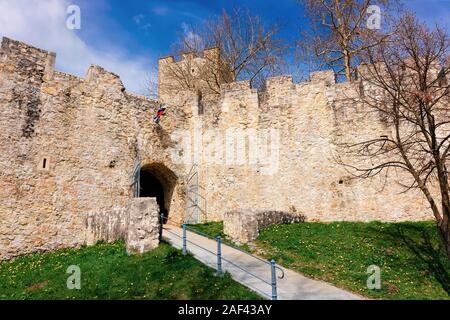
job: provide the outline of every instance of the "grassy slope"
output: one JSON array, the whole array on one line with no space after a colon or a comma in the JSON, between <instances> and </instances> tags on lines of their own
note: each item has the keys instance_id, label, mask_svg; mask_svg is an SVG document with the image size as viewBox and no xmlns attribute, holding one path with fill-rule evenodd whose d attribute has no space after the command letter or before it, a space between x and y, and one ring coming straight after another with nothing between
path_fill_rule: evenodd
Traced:
<instances>
[{"instance_id":1,"label":"grassy slope","mask_svg":"<svg viewBox=\"0 0 450 320\"><path fill-rule=\"evenodd\" d=\"M190 225L192 228L199 231L209 235L214 238L218 236L220 236L225 239L227 238L225 234L223 232L223 222L206 222L208 223Z\"/></svg>"},{"instance_id":2,"label":"grassy slope","mask_svg":"<svg viewBox=\"0 0 450 320\"><path fill-rule=\"evenodd\" d=\"M219 235L222 239L222 243L227 243L246 251L251 252L251 249L249 245L245 244L239 245L233 242L228 236L224 234L223 229L223 222L206 222L208 223L199 224L195 224L188 226L194 230L199 231L208 235L214 238L218 237Z\"/></svg>"},{"instance_id":3,"label":"grassy slope","mask_svg":"<svg viewBox=\"0 0 450 320\"><path fill-rule=\"evenodd\" d=\"M214 270L205 266L189 255L185 257L179 251L163 243L156 249L141 256L127 256L122 242L111 244L100 243L95 246L78 249L66 249L51 253L33 255L21 257L9 262L0 263L0 299L261 299L258 295L232 280L228 274L223 277L214 277ZM69 265L78 265L81 269L81 290L67 290L66 282L69 275L66 271Z\"/></svg>"},{"instance_id":4,"label":"grassy slope","mask_svg":"<svg viewBox=\"0 0 450 320\"><path fill-rule=\"evenodd\" d=\"M450 285L450 266L435 226L433 222L384 223L377 222L365 223L336 222L331 224L319 223L312 223L272 226L262 231L255 244L266 258L273 258L280 264L314 278L324 280L368 297L388 299L449 299ZM367 290L366 282L369 275L366 272L369 265L378 265L381 269L382 288L378 290ZM212 229L215 233L221 224L216 224Z\"/></svg>"}]
</instances>

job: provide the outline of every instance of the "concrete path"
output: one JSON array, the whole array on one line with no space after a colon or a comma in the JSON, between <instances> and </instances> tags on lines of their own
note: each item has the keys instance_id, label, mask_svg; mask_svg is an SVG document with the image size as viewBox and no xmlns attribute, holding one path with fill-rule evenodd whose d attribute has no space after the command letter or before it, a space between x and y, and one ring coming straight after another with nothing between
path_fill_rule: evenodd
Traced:
<instances>
[{"instance_id":1,"label":"concrete path","mask_svg":"<svg viewBox=\"0 0 450 320\"><path fill-rule=\"evenodd\" d=\"M271 270L269 264L230 247L222 245L222 268L231 274L232 278L251 289L269 299L271 298ZM361 299L361 297L341 289L335 287L327 283L307 278L298 273L282 267L284 274L284 279L277 279L278 300L348 300ZM216 270L217 264L217 242L192 232L187 231L187 250L192 254L200 261ZM173 246L180 249L182 248L182 228L166 225L163 231L163 238ZM241 270L240 268L250 270L257 278ZM197 246L205 247L209 252ZM277 270L277 274L281 275L281 271Z\"/></svg>"}]
</instances>

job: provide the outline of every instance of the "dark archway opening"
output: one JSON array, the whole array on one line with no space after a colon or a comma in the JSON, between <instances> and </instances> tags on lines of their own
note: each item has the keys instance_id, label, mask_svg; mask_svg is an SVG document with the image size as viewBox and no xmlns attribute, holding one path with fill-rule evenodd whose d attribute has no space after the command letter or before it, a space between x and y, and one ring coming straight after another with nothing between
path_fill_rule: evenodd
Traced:
<instances>
[{"instance_id":1,"label":"dark archway opening","mask_svg":"<svg viewBox=\"0 0 450 320\"><path fill-rule=\"evenodd\" d=\"M167 223L173 190L176 182L176 176L167 168L161 165L155 164L142 167L140 173L140 190L139 197L147 197L156 198L160 213L164 214L164 222Z\"/></svg>"},{"instance_id":2,"label":"dark archway opening","mask_svg":"<svg viewBox=\"0 0 450 320\"><path fill-rule=\"evenodd\" d=\"M141 171L140 180L140 197L149 197L156 198L158 205L160 209L160 213L164 213L165 217L167 214L167 210L165 207L165 200L164 189L163 185L151 172L147 171Z\"/></svg>"}]
</instances>

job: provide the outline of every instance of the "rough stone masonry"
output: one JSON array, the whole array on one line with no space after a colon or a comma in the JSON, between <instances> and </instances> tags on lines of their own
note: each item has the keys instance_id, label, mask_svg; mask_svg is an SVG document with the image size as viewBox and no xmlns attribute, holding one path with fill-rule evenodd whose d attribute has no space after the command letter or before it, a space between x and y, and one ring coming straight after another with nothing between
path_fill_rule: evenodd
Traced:
<instances>
[{"instance_id":1,"label":"rough stone masonry","mask_svg":"<svg viewBox=\"0 0 450 320\"><path fill-rule=\"evenodd\" d=\"M384 188L381 180L362 181L350 180L345 170L332 160L338 141L359 135L390 134L389 129L376 116L368 117L352 99L359 92L361 84L335 83L332 72L318 72L311 74L310 81L296 84L287 76L268 79L264 93L252 89L247 81L221 85L221 96L212 100L200 101L199 95L181 89L173 90L176 84L166 77L165 68L172 63L180 63L169 57L160 60L159 81L159 101L150 100L127 92L118 76L96 66L91 66L83 79L54 70L56 54L3 37L0 55L0 258L7 259L21 254L91 244L98 240L112 241L129 237L131 251L140 251L139 238L145 251L156 244L147 234L154 234L157 210L163 212L170 224L184 221L222 220L227 212L241 211L262 212L282 212L302 216L308 221L327 221L344 220L359 221L380 220L391 221L431 219L424 197L414 192L400 194L396 181L410 179L400 175L392 178ZM152 118L161 102L165 102L168 111L160 126L153 124ZM140 185L143 193L156 198L157 205L139 203L135 187ZM151 177L153 182L136 180ZM171 90L165 90L164 85L170 83Z\"/></svg>"}]
</instances>

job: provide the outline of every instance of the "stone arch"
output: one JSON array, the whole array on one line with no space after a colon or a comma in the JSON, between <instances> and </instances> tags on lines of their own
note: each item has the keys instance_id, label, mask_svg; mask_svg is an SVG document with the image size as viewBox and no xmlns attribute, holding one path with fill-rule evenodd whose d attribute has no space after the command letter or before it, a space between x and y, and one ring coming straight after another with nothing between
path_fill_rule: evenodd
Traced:
<instances>
[{"instance_id":1,"label":"stone arch","mask_svg":"<svg viewBox=\"0 0 450 320\"><path fill-rule=\"evenodd\" d=\"M177 178L176 174L164 165L160 163L152 163L141 167L140 172L140 197L153 197L157 199L157 202L160 209L160 213L163 213L166 222L169 216L173 193L177 182Z\"/></svg>"}]
</instances>

